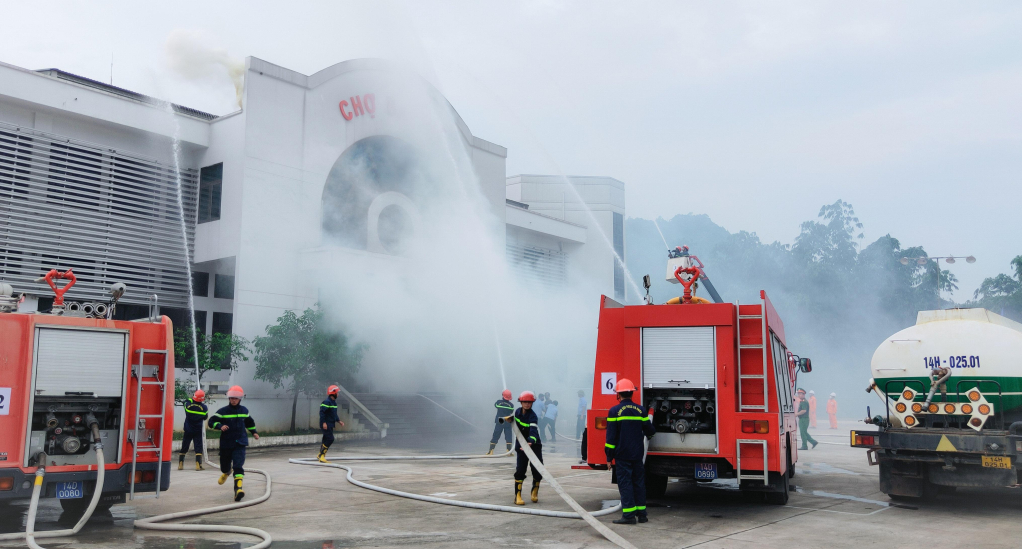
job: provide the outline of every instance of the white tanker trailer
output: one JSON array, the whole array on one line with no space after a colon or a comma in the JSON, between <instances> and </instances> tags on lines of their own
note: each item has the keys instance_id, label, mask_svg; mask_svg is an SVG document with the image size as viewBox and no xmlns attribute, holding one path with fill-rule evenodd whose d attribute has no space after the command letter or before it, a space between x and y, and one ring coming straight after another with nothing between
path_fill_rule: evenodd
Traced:
<instances>
[{"instance_id":1,"label":"white tanker trailer","mask_svg":"<svg viewBox=\"0 0 1022 549\"><path fill-rule=\"evenodd\" d=\"M879 466L880 490L892 497L926 497L961 486L1018 486L1022 472L1022 347L1022 324L983 309L919 311L916 324L891 336L876 349L871 361L872 377L868 389L880 396L885 414L866 418L865 422L879 428L874 431L851 431L851 446L866 448L869 464Z\"/></svg>"}]
</instances>

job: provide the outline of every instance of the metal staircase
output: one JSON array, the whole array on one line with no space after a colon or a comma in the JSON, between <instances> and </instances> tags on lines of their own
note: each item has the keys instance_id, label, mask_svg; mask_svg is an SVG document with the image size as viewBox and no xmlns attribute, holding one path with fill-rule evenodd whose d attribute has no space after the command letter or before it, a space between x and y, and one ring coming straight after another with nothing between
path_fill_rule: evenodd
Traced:
<instances>
[{"instance_id":1,"label":"metal staircase","mask_svg":"<svg viewBox=\"0 0 1022 549\"><path fill-rule=\"evenodd\" d=\"M163 444L166 425L166 405L168 350L137 349L138 363L132 364L131 375L136 379L135 390L135 423L133 429L128 432L128 439L132 446L132 465L130 479L130 499L158 498L161 489L164 451ZM156 470L155 475L156 489L153 495L135 496L136 470L138 459L143 454L156 454ZM142 393L147 387L159 391L160 410L159 414L141 414ZM146 364L146 355L157 355L160 364ZM147 428L147 420L156 420L159 424L158 429Z\"/></svg>"},{"instance_id":2,"label":"metal staircase","mask_svg":"<svg viewBox=\"0 0 1022 549\"><path fill-rule=\"evenodd\" d=\"M759 308L759 314L741 314L742 306L736 302L737 317L736 328L738 344L738 382L739 412L760 411L768 411L768 399L766 331L766 307L765 300L761 300ZM761 404L747 402L743 385L750 382L754 385L759 384L762 390L762 397ZM746 337L751 343L743 343L742 334L742 328L743 320L748 327L755 320L760 324L750 331L752 335ZM763 357L757 361L759 355Z\"/></svg>"}]
</instances>

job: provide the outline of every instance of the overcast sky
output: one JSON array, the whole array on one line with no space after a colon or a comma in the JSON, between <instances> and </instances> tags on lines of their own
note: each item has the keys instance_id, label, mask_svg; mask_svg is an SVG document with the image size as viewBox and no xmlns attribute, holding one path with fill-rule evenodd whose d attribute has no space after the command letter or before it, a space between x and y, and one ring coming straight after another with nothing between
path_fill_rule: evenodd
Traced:
<instances>
[{"instance_id":1,"label":"overcast sky","mask_svg":"<svg viewBox=\"0 0 1022 549\"><path fill-rule=\"evenodd\" d=\"M821 205L841 198L852 203L865 226L866 244L888 232L907 245L923 244L931 255L977 255L979 262L950 267L963 283L957 299L968 297L983 278L1007 271L1011 258L1022 253L1022 2L559 2L429 2L387 3L363 2L107 2L103 3L5 2L0 61L32 69L54 67L108 82L112 55L114 84L221 115L232 110L234 91L225 72L187 79L169 67L165 46L171 33L184 31L240 60L250 54L308 75L347 58L380 57L402 60L433 82L455 106L475 135L508 147L508 173L560 173L613 176L626 183L629 216L669 218L677 213L705 213L729 230L754 230L766 241L792 242L802 221L814 218Z\"/></svg>"}]
</instances>

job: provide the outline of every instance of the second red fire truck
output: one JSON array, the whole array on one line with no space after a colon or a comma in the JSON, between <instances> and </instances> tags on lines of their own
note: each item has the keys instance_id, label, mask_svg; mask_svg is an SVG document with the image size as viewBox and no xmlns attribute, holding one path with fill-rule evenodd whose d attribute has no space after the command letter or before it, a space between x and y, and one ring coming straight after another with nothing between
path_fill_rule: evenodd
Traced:
<instances>
[{"instance_id":1,"label":"second red fire truck","mask_svg":"<svg viewBox=\"0 0 1022 549\"><path fill-rule=\"evenodd\" d=\"M673 260L673 275L686 289L678 304L624 306L603 295L600 311L592 406L587 415L586 460L591 468L607 468L604 449L608 410L616 404L615 383L620 379L631 379L640 389L633 399L651 412L656 433L649 443L646 464L646 487L651 498L664 495L670 477L710 481L720 478L737 479L741 491L775 504L787 504L790 478L794 476L797 425L794 395L797 372L811 372L810 359L800 358L788 351L783 323L763 290L758 303L712 303L692 298L690 287L704 274L696 257Z\"/></svg>"}]
</instances>

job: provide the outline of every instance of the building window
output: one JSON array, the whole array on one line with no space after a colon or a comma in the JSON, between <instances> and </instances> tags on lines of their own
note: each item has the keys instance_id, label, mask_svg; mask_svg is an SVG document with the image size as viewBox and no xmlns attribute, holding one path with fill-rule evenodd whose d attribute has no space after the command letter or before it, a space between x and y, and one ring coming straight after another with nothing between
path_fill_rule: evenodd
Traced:
<instances>
[{"instance_id":1,"label":"building window","mask_svg":"<svg viewBox=\"0 0 1022 549\"><path fill-rule=\"evenodd\" d=\"M201 168L198 203L198 223L204 223L220 219L223 169L223 163L219 163Z\"/></svg>"},{"instance_id":2,"label":"building window","mask_svg":"<svg viewBox=\"0 0 1022 549\"><path fill-rule=\"evenodd\" d=\"M235 276L216 274L214 280L214 297L222 299L233 299L234 297Z\"/></svg>"},{"instance_id":3,"label":"building window","mask_svg":"<svg viewBox=\"0 0 1022 549\"><path fill-rule=\"evenodd\" d=\"M623 302L625 298L625 291L624 268L621 263L624 257L624 238L623 215L619 213L613 213L613 245L616 256L614 259L614 288L615 298L619 301Z\"/></svg>"},{"instance_id":4,"label":"building window","mask_svg":"<svg viewBox=\"0 0 1022 549\"><path fill-rule=\"evenodd\" d=\"M203 272L192 272L192 280L191 287L193 296L198 297L208 297L209 293L209 273Z\"/></svg>"},{"instance_id":5,"label":"building window","mask_svg":"<svg viewBox=\"0 0 1022 549\"><path fill-rule=\"evenodd\" d=\"M206 331L207 311L196 310L193 312L194 318L194 326L196 327L196 331L205 335Z\"/></svg>"},{"instance_id":6,"label":"building window","mask_svg":"<svg viewBox=\"0 0 1022 549\"><path fill-rule=\"evenodd\" d=\"M229 313L213 312L213 318L212 333L217 334L217 333L228 334L232 334L233 314Z\"/></svg>"}]
</instances>

